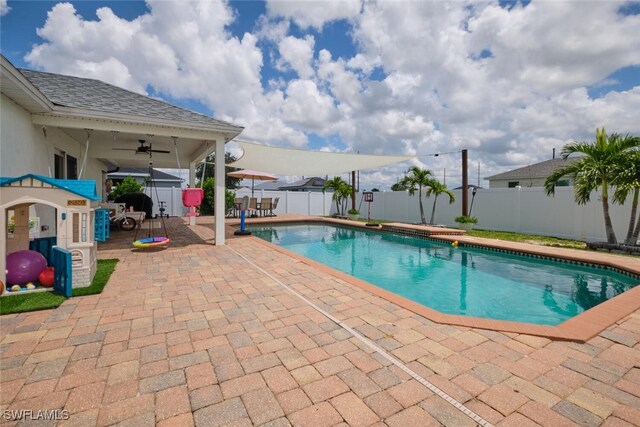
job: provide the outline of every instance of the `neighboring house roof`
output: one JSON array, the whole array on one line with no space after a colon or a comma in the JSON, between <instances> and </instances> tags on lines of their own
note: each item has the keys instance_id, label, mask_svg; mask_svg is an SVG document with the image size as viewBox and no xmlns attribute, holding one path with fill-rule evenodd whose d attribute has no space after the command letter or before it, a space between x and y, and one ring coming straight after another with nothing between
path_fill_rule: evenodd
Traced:
<instances>
[{"instance_id":1,"label":"neighboring house roof","mask_svg":"<svg viewBox=\"0 0 640 427\"><path fill-rule=\"evenodd\" d=\"M35 179L52 186L56 188L62 189L90 200L101 200L101 197L97 195L95 180L79 180L57 179L35 174L27 174L19 177L0 177L0 187L8 186L12 183L30 178Z\"/></svg>"},{"instance_id":2,"label":"neighboring house roof","mask_svg":"<svg viewBox=\"0 0 640 427\"><path fill-rule=\"evenodd\" d=\"M297 189L314 188L323 188L324 184L326 181L325 179L318 177L311 177L290 183L278 188L281 190Z\"/></svg>"},{"instance_id":3,"label":"neighboring house roof","mask_svg":"<svg viewBox=\"0 0 640 427\"><path fill-rule=\"evenodd\" d=\"M172 105L163 101L158 100L97 80L29 70L25 69L18 69L22 74L55 105L72 108L79 108L104 112L142 116L208 125L238 127L235 125Z\"/></svg>"},{"instance_id":4,"label":"neighboring house roof","mask_svg":"<svg viewBox=\"0 0 640 427\"><path fill-rule=\"evenodd\" d=\"M468 184L467 188L468 187L470 189L474 189L474 188L478 189L482 189L483 187L472 184ZM462 188L462 186L458 186L458 187L452 189L455 190L461 190Z\"/></svg>"},{"instance_id":5,"label":"neighboring house roof","mask_svg":"<svg viewBox=\"0 0 640 427\"><path fill-rule=\"evenodd\" d=\"M138 176L147 177L149 176L149 172L148 168L130 168L122 167L116 172L109 173L108 176L113 178L114 177ZM154 168L153 173L154 181L171 181L180 182L184 181L182 178L169 174Z\"/></svg>"},{"instance_id":6,"label":"neighboring house roof","mask_svg":"<svg viewBox=\"0 0 640 427\"><path fill-rule=\"evenodd\" d=\"M582 157L571 157L566 160L559 158L548 160L509 171L484 178L484 179L489 180L525 179L536 178L545 178L557 169L568 165L581 158Z\"/></svg>"},{"instance_id":7,"label":"neighboring house roof","mask_svg":"<svg viewBox=\"0 0 640 427\"><path fill-rule=\"evenodd\" d=\"M277 190L282 186L287 184L281 181L266 181L255 186L254 189L257 190Z\"/></svg>"}]
</instances>

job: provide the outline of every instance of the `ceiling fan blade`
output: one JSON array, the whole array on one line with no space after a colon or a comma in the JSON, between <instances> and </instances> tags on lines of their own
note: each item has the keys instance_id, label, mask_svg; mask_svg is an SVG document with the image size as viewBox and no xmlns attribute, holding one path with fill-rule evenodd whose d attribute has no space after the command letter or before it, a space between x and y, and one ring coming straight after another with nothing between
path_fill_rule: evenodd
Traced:
<instances>
[{"instance_id":1,"label":"ceiling fan blade","mask_svg":"<svg viewBox=\"0 0 640 427\"><path fill-rule=\"evenodd\" d=\"M112 148L112 150L129 151L137 151L137 149L127 148Z\"/></svg>"},{"instance_id":2,"label":"ceiling fan blade","mask_svg":"<svg viewBox=\"0 0 640 427\"><path fill-rule=\"evenodd\" d=\"M163 150L158 150L152 149L149 151L156 153L171 153L171 151Z\"/></svg>"}]
</instances>

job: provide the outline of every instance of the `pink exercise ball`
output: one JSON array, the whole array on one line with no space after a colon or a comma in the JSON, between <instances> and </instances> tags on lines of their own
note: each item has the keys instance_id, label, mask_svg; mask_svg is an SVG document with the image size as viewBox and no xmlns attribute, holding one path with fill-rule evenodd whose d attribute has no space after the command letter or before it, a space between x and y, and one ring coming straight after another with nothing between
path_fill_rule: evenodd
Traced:
<instances>
[{"instance_id":1,"label":"pink exercise ball","mask_svg":"<svg viewBox=\"0 0 640 427\"><path fill-rule=\"evenodd\" d=\"M37 251L25 250L10 253L6 259L6 268L8 272L6 276L7 284L23 284L29 282L35 281L38 279L38 275L47 267L47 263L45 257Z\"/></svg>"}]
</instances>

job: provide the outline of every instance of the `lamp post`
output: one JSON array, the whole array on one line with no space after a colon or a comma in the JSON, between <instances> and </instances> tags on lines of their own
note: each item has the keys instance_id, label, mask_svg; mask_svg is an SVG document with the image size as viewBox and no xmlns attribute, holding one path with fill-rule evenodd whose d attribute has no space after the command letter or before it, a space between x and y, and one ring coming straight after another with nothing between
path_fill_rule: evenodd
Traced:
<instances>
[{"instance_id":1,"label":"lamp post","mask_svg":"<svg viewBox=\"0 0 640 427\"><path fill-rule=\"evenodd\" d=\"M462 213L463 217L468 215L468 182L468 153L467 149L463 149L462 152Z\"/></svg>"},{"instance_id":2,"label":"lamp post","mask_svg":"<svg viewBox=\"0 0 640 427\"><path fill-rule=\"evenodd\" d=\"M471 214L476 193L477 193L478 189L477 187L474 187L472 191L472 198L470 207L468 216L471 216Z\"/></svg>"}]
</instances>

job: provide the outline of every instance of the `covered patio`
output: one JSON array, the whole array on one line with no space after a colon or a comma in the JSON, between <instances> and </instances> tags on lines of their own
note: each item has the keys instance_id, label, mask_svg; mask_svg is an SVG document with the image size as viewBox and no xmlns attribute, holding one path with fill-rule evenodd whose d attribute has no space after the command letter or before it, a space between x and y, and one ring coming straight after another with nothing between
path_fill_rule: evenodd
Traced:
<instances>
[{"instance_id":1,"label":"covered patio","mask_svg":"<svg viewBox=\"0 0 640 427\"><path fill-rule=\"evenodd\" d=\"M7 410L65 409L70 417L56 425L214 426L219 425L385 425L394 426L427 425L634 425L640 417L640 311L632 313L585 343L562 342L526 335L435 323L363 289L353 286L331 272L259 243L256 238L234 238L228 226L226 247L212 245L215 233L212 218L201 218L196 227L188 227L182 218L171 218L168 223L173 241L170 247L158 252L132 252L128 234L116 232L113 239L99 247L99 257L121 259L103 294L71 299L55 310L3 317L0 326L1 375L0 404Z\"/></svg>"}]
</instances>

